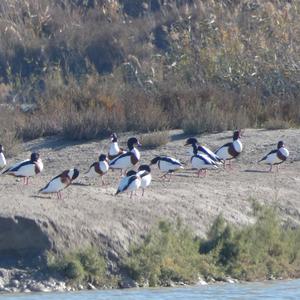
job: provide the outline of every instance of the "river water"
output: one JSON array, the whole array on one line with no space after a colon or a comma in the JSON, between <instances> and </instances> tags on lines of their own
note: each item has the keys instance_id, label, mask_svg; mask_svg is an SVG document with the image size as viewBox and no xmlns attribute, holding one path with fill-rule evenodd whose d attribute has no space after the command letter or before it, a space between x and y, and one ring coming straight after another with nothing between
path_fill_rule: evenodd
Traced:
<instances>
[{"instance_id":1,"label":"river water","mask_svg":"<svg viewBox=\"0 0 300 300\"><path fill-rule=\"evenodd\" d=\"M220 299L224 300L229 299L241 300L256 299L271 299L275 300L280 299L300 299L300 280L290 280L288 281L270 281L258 283L232 284L216 284L203 286L176 288L142 289L117 290L95 291L91 291L68 293L54 293L32 294L6 295L1 295L0 298L10 300L95 300L150 300L154 299L165 300L215 299Z\"/></svg>"}]
</instances>

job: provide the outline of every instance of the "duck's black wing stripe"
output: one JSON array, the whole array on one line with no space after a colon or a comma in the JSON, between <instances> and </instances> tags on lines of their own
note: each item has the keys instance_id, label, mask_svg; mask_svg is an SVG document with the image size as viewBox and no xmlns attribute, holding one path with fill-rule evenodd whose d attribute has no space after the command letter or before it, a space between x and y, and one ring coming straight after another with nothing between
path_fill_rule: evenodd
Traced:
<instances>
[{"instance_id":1,"label":"duck's black wing stripe","mask_svg":"<svg viewBox=\"0 0 300 300\"><path fill-rule=\"evenodd\" d=\"M140 174L140 176L141 178L146 176L150 174L149 172L145 171L144 172Z\"/></svg>"},{"instance_id":2,"label":"duck's black wing stripe","mask_svg":"<svg viewBox=\"0 0 300 300\"><path fill-rule=\"evenodd\" d=\"M115 164L118 160L124 157L130 156L133 154L130 152L126 152L128 153L125 153L119 156L112 161L111 161L109 165L110 165L110 166Z\"/></svg>"},{"instance_id":3,"label":"duck's black wing stripe","mask_svg":"<svg viewBox=\"0 0 300 300\"><path fill-rule=\"evenodd\" d=\"M58 175L51 179L45 187L39 190L40 193L42 190L47 189L52 181L58 178L62 175L62 173Z\"/></svg>"},{"instance_id":4,"label":"duck's black wing stripe","mask_svg":"<svg viewBox=\"0 0 300 300\"><path fill-rule=\"evenodd\" d=\"M230 143L227 143L217 149L214 153L216 154L221 148L226 147L231 147L229 146L233 143L232 142L228 142Z\"/></svg>"},{"instance_id":5,"label":"duck's black wing stripe","mask_svg":"<svg viewBox=\"0 0 300 300\"><path fill-rule=\"evenodd\" d=\"M260 160L258 161L260 162L267 159L267 157L271 154L277 153L278 150L276 149L277 150L273 150L271 151Z\"/></svg>"},{"instance_id":6,"label":"duck's black wing stripe","mask_svg":"<svg viewBox=\"0 0 300 300\"><path fill-rule=\"evenodd\" d=\"M205 164L210 165L211 164L205 157L198 155L194 156L202 160ZM213 161L212 162L213 164Z\"/></svg>"},{"instance_id":7,"label":"duck's black wing stripe","mask_svg":"<svg viewBox=\"0 0 300 300\"><path fill-rule=\"evenodd\" d=\"M138 176L135 175L131 176L128 180L127 184L124 188L123 191L127 190L131 183L137 179L137 177Z\"/></svg>"},{"instance_id":8,"label":"duck's black wing stripe","mask_svg":"<svg viewBox=\"0 0 300 300\"><path fill-rule=\"evenodd\" d=\"M29 160L30 161L26 161L22 163L21 163L13 168L9 168L3 172L3 174L9 172L13 172L18 171L21 167L32 164L33 163Z\"/></svg>"},{"instance_id":9,"label":"duck's black wing stripe","mask_svg":"<svg viewBox=\"0 0 300 300\"><path fill-rule=\"evenodd\" d=\"M170 163L174 165L178 165L181 166L181 163L173 160L171 158L165 157L163 157L160 159L166 162Z\"/></svg>"},{"instance_id":10,"label":"duck's black wing stripe","mask_svg":"<svg viewBox=\"0 0 300 300\"><path fill-rule=\"evenodd\" d=\"M90 171L90 168L94 167L95 165L96 167L97 162L94 162L94 163L90 165L89 169Z\"/></svg>"},{"instance_id":11,"label":"duck's black wing stripe","mask_svg":"<svg viewBox=\"0 0 300 300\"><path fill-rule=\"evenodd\" d=\"M203 147L200 145L198 147L198 151L199 150L205 153L208 157L214 161L216 161L220 162L222 160L218 157L216 156L218 155L214 156L210 153Z\"/></svg>"}]
</instances>

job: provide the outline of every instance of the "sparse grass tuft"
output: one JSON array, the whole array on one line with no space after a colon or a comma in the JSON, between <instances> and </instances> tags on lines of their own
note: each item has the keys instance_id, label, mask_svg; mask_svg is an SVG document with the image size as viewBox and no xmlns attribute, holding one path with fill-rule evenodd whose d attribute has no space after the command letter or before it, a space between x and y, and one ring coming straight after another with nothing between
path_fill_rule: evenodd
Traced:
<instances>
[{"instance_id":1,"label":"sparse grass tuft","mask_svg":"<svg viewBox=\"0 0 300 300\"><path fill-rule=\"evenodd\" d=\"M142 135L141 140L141 141L143 148L148 149L152 149L165 145L169 142L169 135L168 131L163 131L159 132L154 132Z\"/></svg>"}]
</instances>

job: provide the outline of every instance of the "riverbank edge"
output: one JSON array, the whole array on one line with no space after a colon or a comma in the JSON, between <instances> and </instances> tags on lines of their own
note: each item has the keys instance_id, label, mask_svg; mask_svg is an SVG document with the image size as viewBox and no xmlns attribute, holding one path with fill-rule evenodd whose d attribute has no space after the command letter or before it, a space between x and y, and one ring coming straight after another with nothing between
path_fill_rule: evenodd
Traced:
<instances>
[{"instance_id":1,"label":"riverbank edge","mask_svg":"<svg viewBox=\"0 0 300 300\"><path fill-rule=\"evenodd\" d=\"M60 279L49 277L46 279L36 279L37 275L42 277L46 277L44 273L37 274L35 270L10 269L0 268L0 295L9 294L45 293L62 292L71 292L93 290L102 290L140 288L149 288L149 284L140 285L135 281L128 277L121 278L118 282L118 286L108 284L99 286L96 286L89 282L84 284L71 282ZM262 282L272 280L290 280L296 278L284 278L282 277L276 278L272 276L267 279L259 280L259 279L248 281L241 280L227 276L223 278L215 278L211 277L206 280L199 276L198 281L193 284L188 284L181 281L177 282L171 281L158 287L169 287L173 288L180 287L187 287L202 286L216 284L236 284L248 282ZM35 272L35 276L30 275Z\"/></svg>"}]
</instances>

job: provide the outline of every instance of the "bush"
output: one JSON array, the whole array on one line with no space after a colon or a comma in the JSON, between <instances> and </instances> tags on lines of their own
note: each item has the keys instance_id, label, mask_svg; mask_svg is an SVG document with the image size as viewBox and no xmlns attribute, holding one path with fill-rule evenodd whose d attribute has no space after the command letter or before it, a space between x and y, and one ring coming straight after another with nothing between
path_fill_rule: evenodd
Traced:
<instances>
[{"instance_id":1,"label":"bush","mask_svg":"<svg viewBox=\"0 0 300 300\"><path fill-rule=\"evenodd\" d=\"M208 235L208 239L202 242L200 249L200 253L207 255L212 255L216 258L215 263L222 269L224 273L239 279L248 280L267 279L271 277L286 277L295 276L298 272L300 265L298 260L290 259L298 257L300 253L299 246L300 246L298 238L300 233L299 229L293 230L283 227L274 209L265 207L261 207L256 211L257 217L256 223L240 229L235 229L228 225L221 216L216 219Z\"/></svg>"},{"instance_id":2,"label":"bush","mask_svg":"<svg viewBox=\"0 0 300 300\"><path fill-rule=\"evenodd\" d=\"M162 132L155 132L142 135L141 140L141 141L143 148L147 149L151 149L159 147L165 145L169 142L169 135L168 131L164 131Z\"/></svg>"},{"instance_id":3,"label":"bush","mask_svg":"<svg viewBox=\"0 0 300 300\"><path fill-rule=\"evenodd\" d=\"M258 280L285 277L298 277L300 268L300 228L292 229L287 226L283 227L275 209L256 205L254 213L257 219L255 223L242 228L236 228L229 224L221 215L216 218L209 231L206 239L198 240L190 230L180 224L174 225L168 222L160 222L158 226L155 226L140 245L135 245L130 249L129 256L125 260L124 265L129 275L142 284L148 282L151 286L162 285L167 285L172 281L182 281L190 283L197 280L198 275L208 278L212 277L218 280L222 280L227 276L243 280Z\"/></svg>"},{"instance_id":4,"label":"bush","mask_svg":"<svg viewBox=\"0 0 300 300\"><path fill-rule=\"evenodd\" d=\"M179 222L175 225L162 221L154 228L141 245L136 245L131 248L127 259L125 259L124 266L132 278L143 284L148 281L150 286L165 285L169 285L171 281L195 282L198 277L198 269L201 262L201 258L198 253L199 243L188 229L182 226Z\"/></svg>"},{"instance_id":5,"label":"bush","mask_svg":"<svg viewBox=\"0 0 300 300\"><path fill-rule=\"evenodd\" d=\"M75 282L90 282L95 284L99 284L103 283L106 279L106 264L104 259L97 249L93 248L90 248L80 251L73 252L59 256L48 253L47 258L47 265L50 271L59 274L65 278Z\"/></svg>"}]
</instances>

